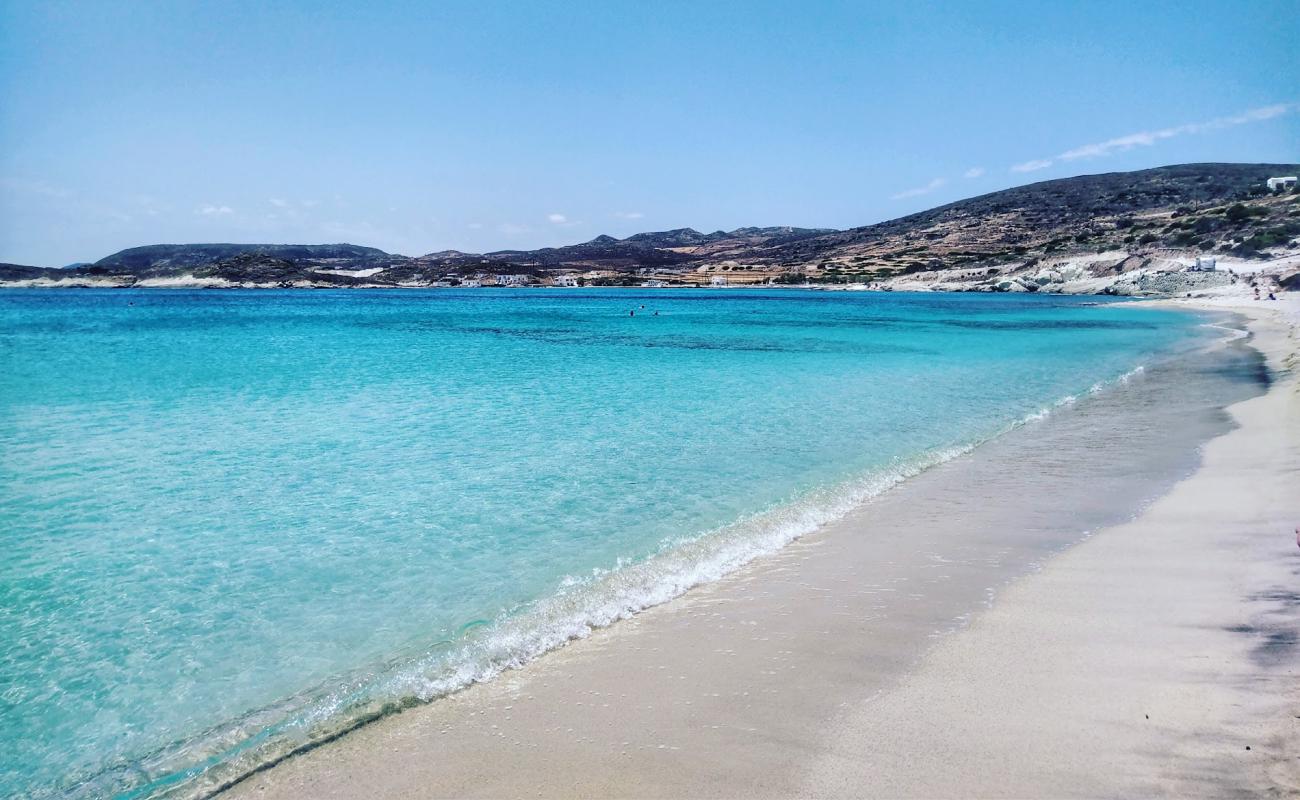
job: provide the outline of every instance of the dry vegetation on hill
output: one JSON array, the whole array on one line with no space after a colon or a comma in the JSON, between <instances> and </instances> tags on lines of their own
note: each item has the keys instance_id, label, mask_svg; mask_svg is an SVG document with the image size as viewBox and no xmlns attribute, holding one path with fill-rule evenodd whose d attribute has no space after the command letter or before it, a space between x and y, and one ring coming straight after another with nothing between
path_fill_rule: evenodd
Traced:
<instances>
[{"instance_id":1,"label":"dry vegetation on hill","mask_svg":"<svg viewBox=\"0 0 1300 800\"><path fill-rule=\"evenodd\" d=\"M1099 174L1047 181L995 192L885 222L842 231L780 227L701 233L690 228L639 234L622 239L605 236L566 247L470 254L450 250L412 258L354 245L154 245L123 250L88 266L58 270L0 264L0 281L68 285L140 285L419 286L496 283L498 275L515 275L520 283L552 283L560 276L590 285L690 285L895 283L928 275L948 288L999 290L1021 288L1050 290L1064 280L1122 275L1176 255L1217 254L1243 259L1273 257L1300 250L1300 193L1272 194L1265 187L1266 178L1300 172L1295 164L1189 164L1130 172ZM1084 272L1025 281L1070 258Z\"/></svg>"}]
</instances>

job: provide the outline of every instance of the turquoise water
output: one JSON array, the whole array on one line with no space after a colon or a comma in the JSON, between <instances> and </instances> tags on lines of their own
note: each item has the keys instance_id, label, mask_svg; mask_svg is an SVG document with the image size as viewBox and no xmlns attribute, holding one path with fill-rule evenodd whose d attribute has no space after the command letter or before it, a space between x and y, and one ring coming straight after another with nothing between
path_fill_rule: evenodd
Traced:
<instances>
[{"instance_id":1,"label":"turquoise water","mask_svg":"<svg viewBox=\"0 0 1300 800\"><path fill-rule=\"evenodd\" d=\"M769 291L495 290L413 291L0 291L0 796L145 796L194 792L397 705L438 696L719 575L814 528L918 470L1213 335L1194 315L1063 297Z\"/></svg>"}]
</instances>

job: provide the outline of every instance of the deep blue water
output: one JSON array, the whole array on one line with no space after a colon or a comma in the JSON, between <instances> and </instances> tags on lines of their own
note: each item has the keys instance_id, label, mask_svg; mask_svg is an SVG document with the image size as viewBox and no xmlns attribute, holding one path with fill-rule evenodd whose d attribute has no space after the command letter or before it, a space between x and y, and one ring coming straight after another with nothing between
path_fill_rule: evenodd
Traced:
<instances>
[{"instance_id":1,"label":"deep blue water","mask_svg":"<svg viewBox=\"0 0 1300 800\"><path fill-rule=\"evenodd\" d=\"M503 290L413 291L0 291L0 795L150 795L189 788L198 775L228 776L391 705L437 696L730 569L819 525L910 474L1212 334L1193 315L1064 297L763 291Z\"/></svg>"}]
</instances>

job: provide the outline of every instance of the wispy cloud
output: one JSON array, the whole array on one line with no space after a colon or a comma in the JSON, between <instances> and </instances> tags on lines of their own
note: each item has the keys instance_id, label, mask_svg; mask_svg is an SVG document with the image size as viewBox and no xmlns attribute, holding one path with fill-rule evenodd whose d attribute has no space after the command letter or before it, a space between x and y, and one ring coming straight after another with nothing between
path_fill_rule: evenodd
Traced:
<instances>
[{"instance_id":1,"label":"wispy cloud","mask_svg":"<svg viewBox=\"0 0 1300 800\"><path fill-rule=\"evenodd\" d=\"M932 180L923 186L900 192L892 196L892 199L903 199L927 194L936 190L946 184L947 180L941 176Z\"/></svg>"},{"instance_id":2,"label":"wispy cloud","mask_svg":"<svg viewBox=\"0 0 1300 800\"><path fill-rule=\"evenodd\" d=\"M1045 168L1055 163L1108 156L1114 153L1127 151L1139 147L1151 146L1163 141L1181 136L1198 134L1276 118L1300 108L1300 104L1281 103L1249 110L1240 114L1165 128L1141 131L1094 143L1078 146L1049 159L1038 159L1011 166L1011 172L1025 172Z\"/></svg>"},{"instance_id":3,"label":"wispy cloud","mask_svg":"<svg viewBox=\"0 0 1300 800\"><path fill-rule=\"evenodd\" d=\"M278 208L284 208L288 206L288 201L282 198L273 197L268 199L268 202L272 205Z\"/></svg>"},{"instance_id":4,"label":"wispy cloud","mask_svg":"<svg viewBox=\"0 0 1300 800\"><path fill-rule=\"evenodd\" d=\"M637 220L643 218L644 214L638 211L620 211L618 212L614 212L612 216L616 218L627 220Z\"/></svg>"},{"instance_id":5,"label":"wispy cloud","mask_svg":"<svg viewBox=\"0 0 1300 800\"><path fill-rule=\"evenodd\" d=\"M1143 131L1072 149L1057 157L1061 160L1071 160L1104 156L1142 146L1150 146L1160 141L1183 135L1201 133L1274 118L1288 113L1292 107L1287 104L1278 104L1251 110L1239 115L1162 129Z\"/></svg>"},{"instance_id":6,"label":"wispy cloud","mask_svg":"<svg viewBox=\"0 0 1300 800\"><path fill-rule=\"evenodd\" d=\"M582 221L569 219L567 215L560 213L549 213L547 217L548 222L554 225L562 227L573 227L582 225Z\"/></svg>"},{"instance_id":7,"label":"wispy cloud","mask_svg":"<svg viewBox=\"0 0 1300 800\"><path fill-rule=\"evenodd\" d=\"M196 210L197 214L208 216L220 216L229 215L234 213L231 207L224 205L216 205L208 204L202 206Z\"/></svg>"},{"instance_id":8,"label":"wispy cloud","mask_svg":"<svg viewBox=\"0 0 1300 800\"><path fill-rule=\"evenodd\" d=\"M529 233L533 230L529 227L512 223L501 223L496 226L496 230L504 235L513 236Z\"/></svg>"},{"instance_id":9,"label":"wispy cloud","mask_svg":"<svg viewBox=\"0 0 1300 800\"><path fill-rule=\"evenodd\" d=\"M965 179L974 179L983 176L986 172L985 168L981 167L972 167L962 174Z\"/></svg>"},{"instance_id":10,"label":"wispy cloud","mask_svg":"<svg viewBox=\"0 0 1300 800\"><path fill-rule=\"evenodd\" d=\"M1044 169L1052 165L1053 161L1049 159L1036 159L1014 165L1010 168L1012 172L1029 172Z\"/></svg>"}]
</instances>

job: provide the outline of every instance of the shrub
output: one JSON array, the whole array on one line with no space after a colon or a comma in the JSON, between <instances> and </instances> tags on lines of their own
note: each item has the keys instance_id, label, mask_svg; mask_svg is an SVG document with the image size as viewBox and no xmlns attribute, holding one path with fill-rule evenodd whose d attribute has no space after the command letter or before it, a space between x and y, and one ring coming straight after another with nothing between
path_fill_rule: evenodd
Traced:
<instances>
[{"instance_id":1,"label":"shrub","mask_svg":"<svg viewBox=\"0 0 1300 800\"><path fill-rule=\"evenodd\" d=\"M1228 208L1224 213L1226 218L1231 222L1238 223L1245 221L1253 217L1261 217L1267 215L1267 210L1260 207L1248 207L1240 203L1236 203Z\"/></svg>"},{"instance_id":2,"label":"shrub","mask_svg":"<svg viewBox=\"0 0 1300 800\"><path fill-rule=\"evenodd\" d=\"M1261 231L1245 239L1234 248L1234 252L1248 256L1259 255L1262 250L1285 243L1289 238L1274 231Z\"/></svg>"}]
</instances>

